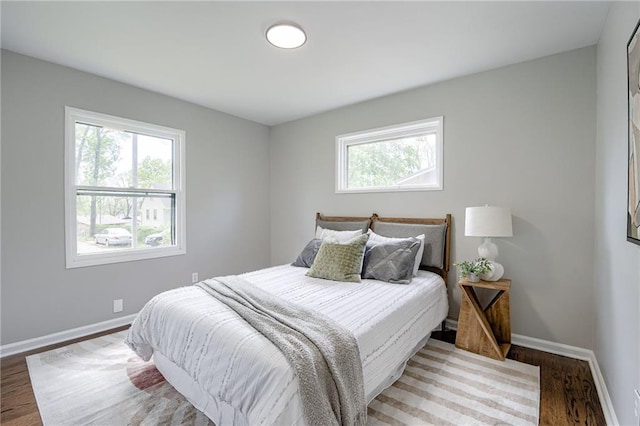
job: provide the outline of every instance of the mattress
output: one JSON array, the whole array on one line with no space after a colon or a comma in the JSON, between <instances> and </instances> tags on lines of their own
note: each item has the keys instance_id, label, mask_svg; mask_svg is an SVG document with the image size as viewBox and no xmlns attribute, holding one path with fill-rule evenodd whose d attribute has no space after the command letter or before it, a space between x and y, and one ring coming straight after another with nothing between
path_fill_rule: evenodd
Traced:
<instances>
[{"instance_id":1,"label":"mattress","mask_svg":"<svg viewBox=\"0 0 640 426\"><path fill-rule=\"evenodd\" d=\"M217 424L298 424L302 422L302 406L297 390L297 379L281 353L267 340L226 307L206 295L201 289L191 286L170 291L172 297L154 303L166 305L161 314L147 318L149 335L144 337L152 348L157 366L171 384ZM374 280L364 280L360 283L344 283L306 277L307 269L283 265L243 274L243 278L264 290L331 317L353 333L357 341L363 367L364 389L368 403L400 376L408 359L424 345L430 333L447 315L448 305L445 285L441 276L421 270L409 285L390 284ZM188 324L188 330L179 331L178 323Z\"/></svg>"}]
</instances>

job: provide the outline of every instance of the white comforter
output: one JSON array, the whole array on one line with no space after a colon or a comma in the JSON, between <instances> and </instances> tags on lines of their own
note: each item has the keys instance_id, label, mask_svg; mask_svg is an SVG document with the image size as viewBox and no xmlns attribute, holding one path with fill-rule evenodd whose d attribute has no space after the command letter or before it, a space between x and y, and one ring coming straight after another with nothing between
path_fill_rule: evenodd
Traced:
<instances>
[{"instance_id":1,"label":"white comforter","mask_svg":"<svg viewBox=\"0 0 640 426\"><path fill-rule=\"evenodd\" d=\"M220 425L231 420L235 424L289 424L301 422L302 407L297 392L298 382L286 360L276 347L232 311L194 285L162 293L151 300L141 311L131 328L127 341L144 358L149 359L155 350L191 377L199 388L215 401L207 407L195 405ZM318 311L332 318L351 331L357 339L363 367L365 394L368 402L399 376L399 370L431 331L447 316L448 308L445 285L439 276L423 271L409 285L389 284L374 280L363 280L361 284L336 282L306 277L307 269L284 265L245 274L241 276L259 287L290 301Z\"/></svg>"}]
</instances>

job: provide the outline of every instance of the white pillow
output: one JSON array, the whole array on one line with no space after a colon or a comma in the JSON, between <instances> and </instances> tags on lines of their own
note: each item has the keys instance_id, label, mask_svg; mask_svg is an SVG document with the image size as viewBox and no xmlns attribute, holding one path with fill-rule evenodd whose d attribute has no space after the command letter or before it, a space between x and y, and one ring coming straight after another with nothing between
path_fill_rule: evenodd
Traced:
<instances>
[{"instance_id":1,"label":"white pillow","mask_svg":"<svg viewBox=\"0 0 640 426\"><path fill-rule=\"evenodd\" d=\"M339 231L327 229L317 226L315 237L317 239L321 239L324 241L335 243L338 242L345 242L350 240L358 236L363 234L363 230L347 231Z\"/></svg>"},{"instance_id":2,"label":"white pillow","mask_svg":"<svg viewBox=\"0 0 640 426\"><path fill-rule=\"evenodd\" d=\"M414 266L413 271L413 276L417 275L424 251L425 236L426 235L422 234L412 238L418 239L420 243L420 246L416 254ZM380 243L396 241L401 240L405 240L408 238L401 238L387 237L377 234L370 229L367 231L370 235L368 241L372 243Z\"/></svg>"}]
</instances>

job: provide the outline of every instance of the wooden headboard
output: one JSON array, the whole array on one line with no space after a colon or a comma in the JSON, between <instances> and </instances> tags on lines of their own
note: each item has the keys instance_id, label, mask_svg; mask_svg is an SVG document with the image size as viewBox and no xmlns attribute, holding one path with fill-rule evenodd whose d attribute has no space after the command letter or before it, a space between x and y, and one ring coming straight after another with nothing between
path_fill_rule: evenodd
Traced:
<instances>
[{"instance_id":1,"label":"wooden headboard","mask_svg":"<svg viewBox=\"0 0 640 426\"><path fill-rule=\"evenodd\" d=\"M325 216L320 213L316 213L316 221L333 222L355 222L369 221L370 227L374 232L377 223L393 223L411 225L445 225L443 245L442 263L442 267L437 267L422 265L419 268L439 274L447 285L448 281L448 273L450 265L451 230L452 218L451 214L446 214L444 218L401 218L381 217L375 213L370 217L340 216Z\"/></svg>"},{"instance_id":2,"label":"wooden headboard","mask_svg":"<svg viewBox=\"0 0 640 426\"><path fill-rule=\"evenodd\" d=\"M373 216L369 217L341 216L325 216L318 212L316 215L316 221L320 220L325 221L344 222L367 221L367 220L371 222Z\"/></svg>"}]
</instances>

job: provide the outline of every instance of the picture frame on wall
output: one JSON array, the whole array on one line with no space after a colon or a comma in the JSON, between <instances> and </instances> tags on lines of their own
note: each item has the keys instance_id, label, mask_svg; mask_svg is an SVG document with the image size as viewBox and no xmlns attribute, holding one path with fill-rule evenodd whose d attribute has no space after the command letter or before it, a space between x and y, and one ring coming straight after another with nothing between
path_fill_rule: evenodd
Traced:
<instances>
[{"instance_id":1,"label":"picture frame on wall","mask_svg":"<svg viewBox=\"0 0 640 426\"><path fill-rule=\"evenodd\" d=\"M628 121L628 185L627 208L627 241L640 245L640 58L639 21L632 34L627 45Z\"/></svg>"}]
</instances>

